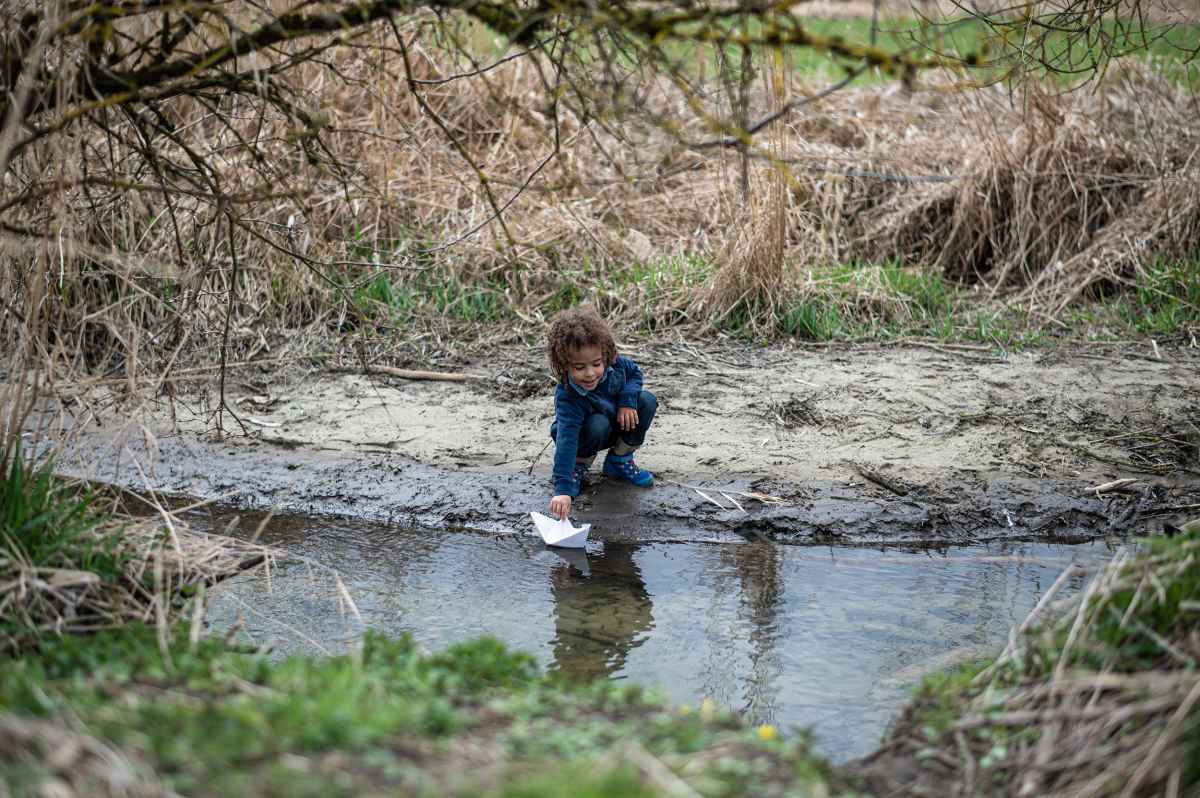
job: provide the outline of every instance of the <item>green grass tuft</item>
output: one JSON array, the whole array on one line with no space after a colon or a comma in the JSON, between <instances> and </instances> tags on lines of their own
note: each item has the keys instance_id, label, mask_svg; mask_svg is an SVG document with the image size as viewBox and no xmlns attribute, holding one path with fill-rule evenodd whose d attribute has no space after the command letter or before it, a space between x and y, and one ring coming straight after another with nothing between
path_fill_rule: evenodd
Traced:
<instances>
[{"instance_id":1,"label":"green grass tuft","mask_svg":"<svg viewBox=\"0 0 1200 798\"><path fill-rule=\"evenodd\" d=\"M1112 307L1118 317L1127 325L1139 333L1150 335L1169 335L1187 326L1200 325L1200 257L1195 260L1176 263L1157 263L1137 275L1132 289L1113 300Z\"/></svg>"},{"instance_id":2,"label":"green grass tuft","mask_svg":"<svg viewBox=\"0 0 1200 798\"><path fill-rule=\"evenodd\" d=\"M574 765L531 776L519 777L515 782L497 790L480 794L481 798L559 798L565 794L581 798L655 798L661 794L642 783L633 769L628 767L597 774L589 767Z\"/></svg>"},{"instance_id":3,"label":"green grass tuft","mask_svg":"<svg viewBox=\"0 0 1200 798\"><path fill-rule=\"evenodd\" d=\"M882 281L887 288L904 302L913 312L914 317L921 322L928 322L943 318L949 315L953 308L951 293L945 281L936 273L926 270L915 270L905 269L896 264L887 264L881 270Z\"/></svg>"},{"instance_id":4,"label":"green grass tuft","mask_svg":"<svg viewBox=\"0 0 1200 798\"><path fill-rule=\"evenodd\" d=\"M91 571L108 580L119 575L124 561L112 536L96 538L89 534L104 518L92 508L92 498L87 492L80 493L66 486L54 476L52 463L48 462L33 466L16 450L10 459L0 486L0 554L15 564L36 568L71 568Z\"/></svg>"},{"instance_id":5,"label":"green grass tuft","mask_svg":"<svg viewBox=\"0 0 1200 798\"><path fill-rule=\"evenodd\" d=\"M837 305L821 298L804 298L794 305L783 310L779 320L780 331L788 336L815 341L826 341L831 340L844 330L844 325Z\"/></svg>"}]
</instances>

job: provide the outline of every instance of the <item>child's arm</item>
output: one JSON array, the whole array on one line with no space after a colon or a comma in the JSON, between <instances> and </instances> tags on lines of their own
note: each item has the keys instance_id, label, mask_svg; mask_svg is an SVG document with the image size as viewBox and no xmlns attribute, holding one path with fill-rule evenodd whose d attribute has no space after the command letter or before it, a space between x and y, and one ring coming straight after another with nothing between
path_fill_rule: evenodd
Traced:
<instances>
[{"instance_id":1,"label":"child's arm","mask_svg":"<svg viewBox=\"0 0 1200 798\"><path fill-rule=\"evenodd\" d=\"M555 441L556 445L552 471L554 484L554 493L550 506L551 513L565 519L570 513L574 488L572 474L578 450L579 435L584 417L583 410L571 402L556 395L555 403L556 421Z\"/></svg>"}]
</instances>

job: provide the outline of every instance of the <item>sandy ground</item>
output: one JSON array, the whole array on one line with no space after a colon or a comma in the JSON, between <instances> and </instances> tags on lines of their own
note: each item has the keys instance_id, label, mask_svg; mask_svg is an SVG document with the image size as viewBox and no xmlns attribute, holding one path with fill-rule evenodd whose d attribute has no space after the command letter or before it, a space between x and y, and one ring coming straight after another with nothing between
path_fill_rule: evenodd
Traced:
<instances>
[{"instance_id":1,"label":"sandy ground","mask_svg":"<svg viewBox=\"0 0 1200 798\"><path fill-rule=\"evenodd\" d=\"M780 539L961 541L1010 536L1074 538L1150 529L1200 513L1200 404L1196 402L1200 350L1188 340L1177 346L1132 345L1006 354L979 346L753 347L725 343L640 344L622 349L640 363L661 408L638 462L656 473L656 487L644 492L594 476L578 503L579 515L616 538L767 535ZM409 381L383 375L328 371L240 374L228 394L245 428L226 417L226 436L213 433L214 388L145 403L138 413L89 425L69 467L90 476L211 498L238 493L242 503L421 524L509 529L529 510L543 510L550 496L548 430L553 414L553 387L538 349L502 348L466 367L467 382ZM1119 479L1137 480L1101 496L1089 488Z\"/></svg>"}]
</instances>

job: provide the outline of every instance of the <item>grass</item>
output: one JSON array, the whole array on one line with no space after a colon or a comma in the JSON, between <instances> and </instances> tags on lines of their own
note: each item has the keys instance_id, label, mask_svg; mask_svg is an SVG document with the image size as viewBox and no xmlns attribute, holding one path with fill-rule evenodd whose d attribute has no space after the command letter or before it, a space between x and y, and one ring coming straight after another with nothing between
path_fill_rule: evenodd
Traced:
<instances>
[{"instance_id":1,"label":"grass","mask_svg":"<svg viewBox=\"0 0 1200 798\"><path fill-rule=\"evenodd\" d=\"M49 461L34 465L17 448L10 457L4 478L0 483L0 553L8 561L29 569L73 567L93 572L103 579L114 579L121 573L126 557L120 553L116 537L111 535L95 536L91 534L105 518L92 507L93 499L88 491L70 487L54 476L53 463Z\"/></svg>"},{"instance_id":2,"label":"grass","mask_svg":"<svg viewBox=\"0 0 1200 798\"><path fill-rule=\"evenodd\" d=\"M779 322L780 332L787 336L804 340L821 341L832 340L846 329L840 310L836 304L818 299L802 299L782 310ZM742 319L736 317L732 320L735 324Z\"/></svg>"},{"instance_id":3,"label":"grass","mask_svg":"<svg viewBox=\"0 0 1200 798\"><path fill-rule=\"evenodd\" d=\"M839 264L810 272L803 284L782 292L779 301L764 320L762 313L741 306L714 319L716 329L757 343L786 338L818 342L892 340L914 338L945 343L986 344L999 352L1017 351L1065 340L1114 340L1151 335L1177 335L1200 326L1200 262L1188 261L1157 265L1137 275L1133 287L1105 293L1066 313L1061 324L1053 325L1001 301L981 301L977 293L926 270L905 267L895 262L880 264ZM706 266L701 280L687 280L693 286L711 273Z\"/></svg>"},{"instance_id":4,"label":"grass","mask_svg":"<svg viewBox=\"0 0 1200 798\"><path fill-rule=\"evenodd\" d=\"M768 739L726 714L679 713L637 688L606 682L571 687L540 675L530 658L485 638L432 655L422 654L409 639L390 640L369 633L356 654L322 659L296 657L272 664L264 656L234 651L217 639L190 643L182 630L163 648L154 629L133 624L114 632L67 640L41 658L0 662L0 707L4 717L88 731L167 788L187 795L327 795L392 794L486 796L653 796L666 794L645 771L645 762L680 772L706 796L745 795L748 782L780 795L783 788L826 787L833 781L828 765L808 754L806 739ZM11 794L31 794L49 777L71 781L79 773L59 773L36 752L0 748Z\"/></svg>"},{"instance_id":5,"label":"grass","mask_svg":"<svg viewBox=\"0 0 1200 798\"><path fill-rule=\"evenodd\" d=\"M961 19L949 24L937 24L909 18L884 19L879 23L875 46L892 55L907 51L919 56L939 56L965 69L963 76L983 83L1003 78L1008 68L1001 56L1022 46L1027 32L1019 24L999 31L975 19ZM1200 24L1182 23L1176 25L1124 23L1108 20L1102 29L1114 57L1150 61L1178 81L1194 88L1200 84L1200 71L1189 69L1190 55L1200 43ZM1048 32L1031 25L1029 34L1044 64L1062 63L1062 73L1055 80L1073 84L1084 75L1069 73L1090 62L1088 58L1098 39L1087 42L1058 31ZM801 17L805 30L819 37L866 45L872 40L870 18L837 18ZM833 80L843 76L845 70L818 48L797 48L789 54L790 69L797 75ZM896 78L875 67L854 80L858 86L885 83ZM677 58L698 58L698 49L681 47L667 50ZM725 57L736 64L739 54L730 47ZM706 57L709 72L717 66L714 53ZM750 22L751 31L758 23ZM1050 72L1044 67L1039 74Z\"/></svg>"},{"instance_id":6,"label":"grass","mask_svg":"<svg viewBox=\"0 0 1200 798\"><path fill-rule=\"evenodd\" d=\"M70 487L54 475L51 461L32 465L17 447L13 447L7 464L0 463L5 478L0 482L0 586L0 651L36 645L54 633L54 622L62 619L55 581L71 581L71 574L87 574L86 578L113 585L122 579L130 556L122 545L118 531L100 529L108 519L93 508L91 495L84 489Z\"/></svg>"},{"instance_id":7,"label":"grass","mask_svg":"<svg viewBox=\"0 0 1200 798\"><path fill-rule=\"evenodd\" d=\"M544 318L581 302L590 302L601 307L631 309L634 317L648 329L680 319L680 301L712 275L712 265L704 259L691 255L641 261L635 260L608 269L586 261L580 267L559 269L530 284L523 292L517 292L500 276L473 279L462 275L421 272L414 275L377 274L366 280L349 296L349 305L359 323L402 324L421 317L438 316L469 323L490 323L511 322L533 314Z\"/></svg>"},{"instance_id":8,"label":"grass","mask_svg":"<svg viewBox=\"0 0 1200 798\"><path fill-rule=\"evenodd\" d=\"M349 303L360 320L393 323L401 323L421 314L435 314L466 322L498 322L511 317L511 311L502 286L492 281L466 282L454 275L438 277L424 272L415 278L398 278L388 273L380 273L353 292Z\"/></svg>"},{"instance_id":9,"label":"grass","mask_svg":"<svg viewBox=\"0 0 1200 798\"><path fill-rule=\"evenodd\" d=\"M1110 297L1102 297L1102 301L1114 315L1132 330L1144 335L1168 335L1190 326L1200 325L1200 257L1195 260L1179 263L1157 263L1135 277L1133 289Z\"/></svg>"},{"instance_id":10,"label":"grass","mask_svg":"<svg viewBox=\"0 0 1200 798\"><path fill-rule=\"evenodd\" d=\"M1093 297L1066 310L1055 325L999 300L988 301L972 290L924 268L903 266L900 262L835 264L810 270L803 281L782 290L764 322L762 309L735 308L719 314L707 309L697 312L696 303L718 270L713 260L694 253L605 265L590 261L544 274L522 284L501 273L476 279L454 272L376 273L346 297L350 330L392 330L430 325L441 319L464 326L457 335L469 341L480 330L501 326L527 330L534 339L542 333L540 325L557 311L581 303L591 303L629 332L652 333L676 326L699 332L712 329L757 343L785 339L819 342L890 341L913 338L946 343L987 345L998 352L1019 351L1061 340L1121 340L1133 337L1177 335L1200 326L1200 261L1161 262L1138 272L1127 286L1108 284Z\"/></svg>"},{"instance_id":11,"label":"grass","mask_svg":"<svg viewBox=\"0 0 1200 798\"><path fill-rule=\"evenodd\" d=\"M262 547L215 537L191 534L183 524L165 525L160 518L131 520L115 517L103 508L85 485L72 484L54 475L52 460L31 464L16 445L10 449L0 485L0 658L57 649L63 636L119 626L130 621L157 618L163 624L186 616L209 584L269 555Z\"/></svg>"},{"instance_id":12,"label":"grass","mask_svg":"<svg viewBox=\"0 0 1200 798\"><path fill-rule=\"evenodd\" d=\"M931 272L890 263L880 264L839 264L809 274L806 284L785 292L766 324L741 308L721 318L719 329L755 340L781 337L812 341L864 341L914 338L949 343L981 343L1006 351L1046 344L1051 335L1037 320L1003 304L981 302L970 291Z\"/></svg>"},{"instance_id":13,"label":"grass","mask_svg":"<svg viewBox=\"0 0 1200 798\"><path fill-rule=\"evenodd\" d=\"M840 264L809 274L808 284L783 292L765 328L754 311L739 307L713 318L716 329L752 340L786 338L814 341L891 340L913 336L947 342L985 343L1012 350L1046 343L1049 334L1033 320L1002 306L982 307L964 289L931 272L890 262L883 264ZM647 333L674 325L705 320L689 313L689 307L716 272L712 261L693 254L647 261L635 261L606 268L589 263L556 273L557 285L546 291L536 284L522 297L497 279L469 283L454 275L441 277L378 275L354 292L351 304L360 325L403 325L416 320L441 317L472 324L518 324L532 317L546 319L561 309L587 301L607 314L624 318L631 329ZM1163 298L1189 280L1188 266L1171 269L1175 282L1154 278L1154 288L1138 292L1136 297L1147 301L1156 296L1161 310L1153 311L1155 320L1164 327L1195 322L1198 317L1188 311L1187 299ZM1124 318L1129 331L1142 330L1131 309L1152 313L1151 307L1121 296L1111 310Z\"/></svg>"}]
</instances>

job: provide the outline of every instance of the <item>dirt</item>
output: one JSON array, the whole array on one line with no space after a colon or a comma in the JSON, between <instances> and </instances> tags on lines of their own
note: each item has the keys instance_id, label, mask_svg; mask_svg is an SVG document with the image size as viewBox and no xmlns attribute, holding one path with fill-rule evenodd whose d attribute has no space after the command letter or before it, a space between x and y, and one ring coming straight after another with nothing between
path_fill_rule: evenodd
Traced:
<instances>
[{"instance_id":1,"label":"dirt","mask_svg":"<svg viewBox=\"0 0 1200 798\"><path fill-rule=\"evenodd\" d=\"M1186 339L1177 346L1133 344L1006 353L997 348L938 345L780 347L756 348L726 342L641 343L622 349L640 363L661 409L637 462L656 473L656 486L644 491L593 475L577 504L577 519L594 523L596 537L609 540L729 540L764 536L782 542L975 542L1001 538L1075 540L1155 530L1200 514L1200 406L1195 402L1200 351ZM241 372L226 393L242 424L225 415L223 436L215 431L215 385L143 401L138 410L97 416L88 410L113 399L91 391L70 405L80 435L61 466L90 478L250 506L364 518L429 527L467 527L493 532L527 531L529 510L545 510L550 496L548 430L553 414L553 386L538 348L497 348L463 369L476 378L463 382L419 381L325 369ZM1136 480L1101 494L1094 487L1121 479Z\"/></svg>"}]
</instances>

